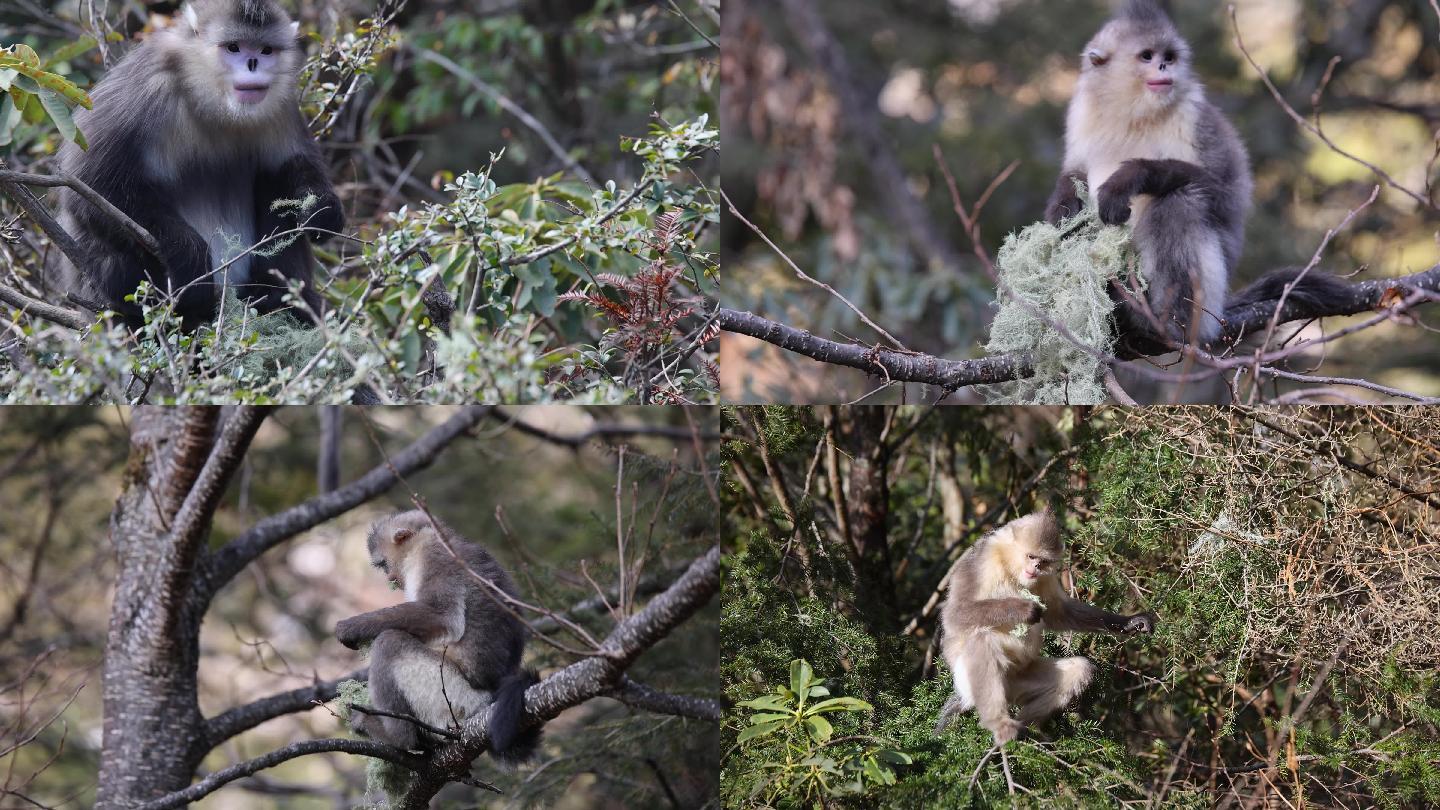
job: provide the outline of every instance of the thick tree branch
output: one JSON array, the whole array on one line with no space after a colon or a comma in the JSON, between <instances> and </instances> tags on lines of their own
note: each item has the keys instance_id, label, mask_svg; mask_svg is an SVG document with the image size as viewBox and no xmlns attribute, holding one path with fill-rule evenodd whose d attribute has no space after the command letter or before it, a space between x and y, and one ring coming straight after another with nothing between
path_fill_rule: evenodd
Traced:
<instances>
[{"instance_id":1,"label":"thick tree branch","mask_svg":"<svg viewBox=\"0 0 1440 810\"><path fill-rule=\"evenodd\" d=\"M632 680L626 676L622 676L618 684L605 694L630 706L648 711L704 720L720 721L723 708L721 702L714 699L671 694Z\"/></svg>"},{"instance_id":2,"label":"thick tree branch","mask_svg":"<svg viewBox=\"0 0 1440 810\"><path fill-rule=\"evenodd\" d=\"M831 341L748 312L722 308L718 312L718 322L725 331L746 335L822 362L859 369L893 382L916 382L938 386L949 390L972 385L998 383L1029 375L1029 357L1022 355L1005 355L967 360L952 360L927 355ZM1384 310L1414 291L1440 292L1440 263L1424 271L1401 277L1366 280L1349 285L1348 295L1322 309L1288 298L1280 309L1277 324ZM1263 301L1226 313L1224 328L1216 346L1231 345L1266 328L1275 312L1276 301Z\"/></svg>"},{"instance_id":3,"label":"thick tree branch","mask_svg":"<svg viewBox=\"0 0 1440 810\"><path fill-rule=\"evenodd\" d=\"M158 243L154 236L93 189L74 176L63 173L48 175L31 174L0 169L0 190L4 190L35 218L35 214L13 191L15 184L45 187L68 187L102 211L125 229L133 239L164 268L165 262ZM68 233L56 224L55 228L63 235L60 239L38 218L36 219L52 240L62 245L62 251L78 266L84 266L87 259ZM76 254L64 249L63 240L68 240ZM47 211L44 215L53 223Z\"/></svg>"},{"instance_id":4,"label":"thick tree branch","mask_svg":"<svg viewBox=\"0 0 1440 810\"><path fill-rule=\"evenodd\" d=\"M307 686L269 696L244 705L232 708L206 721L205 732L209 748L217 746L237 735L272 719L296 712L306 711L315 707L316 703L332 700L336 697L339 684L347 680L368 681L368 668L364 668L332 680L317 682Z\"/></svg>"},{"instance_id":5,"label":"thick tree branch","mask_svg":"<svg viewBox=\"0 0 1440 810\"><path fill-rule=\"evenodd\" d=\"M684 574L667 590L652 600L640 611L619 624L602 643L598 654L567 666L526 690L523 726L532 727L556 716L564 710L594 697L607 694L621 683L624 669L640 655L682 623L712 598L719 588L719 549L717 545L692 563ZM445 783L468 776L471 763L488 747L489 709L467 720L462 730L463 740L439 746L431 755L429 769L418 775L410 790L397 804L398 810L422 810Z\"/></svg>"},{"instance_id":6,"label":"thick tree branch","mask_svg":"<svg viewBox=\"0 0 1440 810\"><path fill-rule=\"evenodd\" d=\"M399 482L399 478L427 466L454 441L484 419L490 410L489 406L468 406L400 452L375 467L357 480L332 492L320 495L278 514L262 520L214 554L206 566L207 570L197 594L204 602L232 579L249 563L279 543L379 496Z\"/></svg>"},{"instance_id":7,"label":"thick tree branch","mask_svg":"<svg viewBox=\"0 0 1440 810\"><path fill-rule=\"evenodd\" d=\"M775 322L748 312L722 308L718 310L718 323L723 330L756 338L819 361L858 369L894 382L920 382L951 389L980 384L998 383L1029 375L1028 359L1006 355L968 360L951 360L913 352L903 352L855 344L845 344L818 337L806 331Z\"/></svg>"},{"instance_id":8,"label":"thick tree branch","mask_svg":"<svg viewBox=\"0 0 1440 810\"><path fill-rule=\"evenodd\" d=\"M226 784L299 757L315 753L340 752L364 755L392 762L417 771L427 768L426 759L393 747L366 740L337 738L296 742L259 757L237 764L213 773L186 789L172 793L164 797L138 806L135 810L165 810L184 806L214 792Z\"/></svg>"},{"instance_id":9,"label":"thick tree branch","mask_svg":"<svg viewBox=\"0 0 1440 810\"><path fill-rule=\"evenodd\" d=\"M172 534L182 548L196 545L210 525L211 519L231 479L242 463L249 446L261 424L271 411L271 407L241 406L233 411L224 426L193 486L189 490L172 524Z\"/></svg>"}]
</instances>

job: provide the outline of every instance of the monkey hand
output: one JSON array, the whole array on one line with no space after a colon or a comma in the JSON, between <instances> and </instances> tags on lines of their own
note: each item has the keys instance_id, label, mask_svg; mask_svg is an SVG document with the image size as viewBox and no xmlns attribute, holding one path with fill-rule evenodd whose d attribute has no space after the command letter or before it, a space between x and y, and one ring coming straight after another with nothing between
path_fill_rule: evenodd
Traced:
<instances>
[{"instance_id":1,"label":"monkey hand","mask_svg":"<svg viewBox=\"0 0 1440 810\"><path fill-rule=\"evenodd\" d=\"M1153 633L1155 624L1158 617L1152 612L1147 612L1129 617L1122 631L1128 634L1142 633L1147 634Z\"/></svg>"},{"instance_id":2,"label":"monkey hand","mask_svg":"<svg viewBox=\"0 0 1440 810\"><path fill-rule=\"evenodd\" d=\"M995 721L987 726L992 732L996 747L1002 746L1017 738L1023 727L1022 723L1010 717L1006 717Z\"/></svg>"},{"instance_id":3,"label":"monkey hand","mask_svg":"<svg viewBox=\"0 0 1440 810\"><path fill-rule=\"evenodd\" d=\"M1132 212L1131 205L1131 192L1127 184L1115 184L1115 177L1103 184L1098 195L1099 215L1102 222L1108 225L1123 225L1129 221Z\"/></svg>"},{"instance_id":4,"label":"monkey hand","mask_svg":"<svg viewBox=\"0 0 1440 810\"><path fill-rule=\"evenodd\" d=\"M1035 624L1041 622L1045 610L1045 606L1043 602L1036 601L1029 604L1029 611L1024 621L1027 624Z\"/></svg>"},{"instance_id":5,"label":"monkey hand","mask_svg":"<svg viewBox=\"0 0 1440 810\"><path fill-rule=\"evenodd\" d=\"M359 621L360 617L352 617L338 622L335 629L335 636L340 643L350 649L358 649L371 639L364 631L363 623Z\"/></svg>"}]
</instances>

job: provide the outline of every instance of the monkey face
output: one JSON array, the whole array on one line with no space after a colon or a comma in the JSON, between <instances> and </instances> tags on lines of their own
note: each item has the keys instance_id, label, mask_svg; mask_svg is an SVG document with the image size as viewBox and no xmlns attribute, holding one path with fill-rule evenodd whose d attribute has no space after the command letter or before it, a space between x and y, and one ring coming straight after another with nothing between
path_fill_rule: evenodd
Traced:
<instances>
[{"instance_id":1,"label":"monkey face","mask_svg":"<svg viewBox=\"0 0 1440 810\"><path fill-rule=\"evenodd\" d=\"M238 123L272 121L278 111L293 104L297 93L296 82L301 56L296 40L298 24L288 19L278 7L266 8L264 16L244 17L245 6L192 4L186 7L184 24L176 35L183 44L178 50L184 83L194 110L209 118Z\"/></svg>"},{"instance_id":2,"label":"monkey face","mask_svg":"<svg viewBox=\"0 0 1440 810\"><path fill-rule=\"evenodd\" d=\"M1086 83L1111 106L1130 110L1140 117L1148 117L1169 109L1190 91L1189 50L1183 39L1168 25L1138 24L1124 19L1107 24L1087 46L1082 64L1082 82Z\"/></svg>"}]
</instances>

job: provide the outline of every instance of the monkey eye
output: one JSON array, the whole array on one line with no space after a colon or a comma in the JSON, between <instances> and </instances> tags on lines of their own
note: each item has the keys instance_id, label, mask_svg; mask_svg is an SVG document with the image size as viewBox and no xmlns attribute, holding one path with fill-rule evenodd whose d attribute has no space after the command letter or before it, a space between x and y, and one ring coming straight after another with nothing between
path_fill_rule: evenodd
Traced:
<instances>
[{"instance_id":1,"label":"monkey eye","mask_svg":"<svg viewBox=\"0 0 1440 810\"><path fill-rule=\"evenodd\" d=\"M382 559L372 561L372 566L383 571L388 571L388 565L387 560Z\"/></svg>"},{"instance_id":2,"label":"monkey eye","mask_svg":"<svg viewBox=\"0 0 1440 810\"><path fill-rule=\"evenodd\" d=\"M1167 62L1175 62L1177 58L1176 52L1173 50L1167 50L1164 54L1164 60Z\"/></svg>"},{"instance_id":3,"label":"monkey eye","mask_svg":"<svg viewBox=\"0 0 1440 810\"><path fill-rule=\"evenodd\" d=\"M232 42L228 43L224 46L230 53L239 53L240 49L239 44Z\"/></svg>"},{"instance_id":4,"label":"monkey eye","mask_svg":"<svg viewBox=\"0 0 1440 810\"><path fill-rule=\"evenodd\" d=\"M261 53L264 55L271 55L273 52L273 48L270 46L266 46L262 48Z\"/></svg>"},{"instance_id":5,"label":"monkey eye","mask_svg":"<svg viewBox=\"0 0 1440 810\"><path fill-rule=\"evenodd\" d=\"M1145 49L1139 55L1141 60L1148 63L1154 58L1154 51L1150 49Z\"/></svg>"}]
</instances>

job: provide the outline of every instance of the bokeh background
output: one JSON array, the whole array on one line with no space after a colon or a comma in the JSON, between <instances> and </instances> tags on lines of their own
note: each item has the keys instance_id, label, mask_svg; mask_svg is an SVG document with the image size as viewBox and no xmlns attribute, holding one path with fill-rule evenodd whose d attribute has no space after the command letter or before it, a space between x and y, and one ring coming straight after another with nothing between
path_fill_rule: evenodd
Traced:
<instances>
[{"instance_id":1,"label":"bokeh background","mask_svg":"<svg viewBox=\"0 0 1440 810\"><path fill-rule=\"evenodd\" d=\"M721 107L727 143L722 182L729 198L809 274L831 285L913 349L954 359L981 356L995 293L957 218L932 149L940 148L968 207L1013 161L1019 164L990 197L981 214L980 239L993 256L1005 235L1039 219L1062 160L1063 114L1077 77L1079 50L1110 14L1111 3L1026 0L911 0L813 4L848 63L851 82L840 88L815 60L781 4L741 0L726 5ZM1364 279L1413 273L1436 265L1436 134L1440 121L1440 21L1430 2L1237 0L1234 13L1246 47L1296 109L1306 116L1332 60L1337 60L1321 103L1323 129L1339 146L1375 164L1432 202L1430 209L1390 188L1329 245L1320 267ZM1366 168L1338 156L1295 126L1238 50L1226 3L1171 2L1174 19L1195 50L1195 69L1215 102L1236 124L1252 156L1257 186L1236 288L1269 268L1307 263L1323 239L1379 182ZM835 298L796 277L749 229L732 217L724 222L725 303L835 340L871 343L878 337ZM727 401L847 402L874 390L882 381L795 355L749 338L724 335L723 390ZM1330 344L1326 355L1305 357L1302 367L1325 360L1321 373L1360 377L1432 396L1440 393L1440 338L1420 325L1388 323ZM893 172L852 135L857 119L878 127L899 169ZM922 399L930 393L915 385L881 392L867 401ZM1178 394L1182 400L1212 401L1223 389L1189 386ZM1130 390L1141 399L1167 399L1176 392L1144 387ZM917 203L911 210L888 191L901 185ZM1324 329L1335 330L1356 319L1326 319Z\"/></svg>"}]
</instances>

